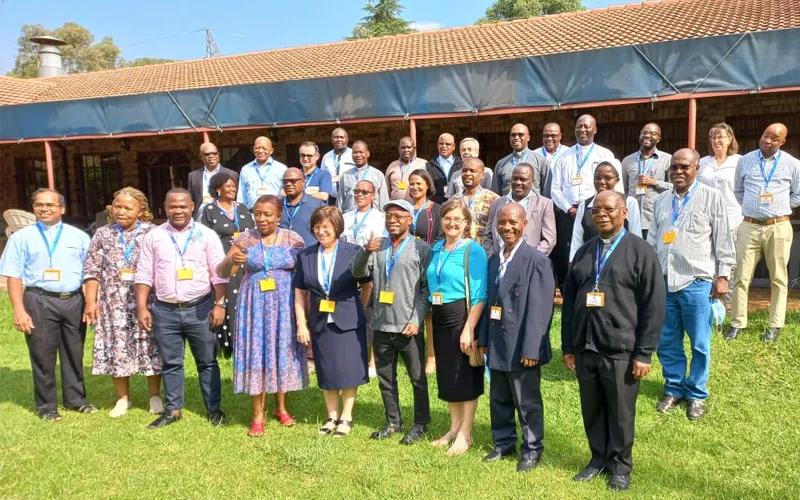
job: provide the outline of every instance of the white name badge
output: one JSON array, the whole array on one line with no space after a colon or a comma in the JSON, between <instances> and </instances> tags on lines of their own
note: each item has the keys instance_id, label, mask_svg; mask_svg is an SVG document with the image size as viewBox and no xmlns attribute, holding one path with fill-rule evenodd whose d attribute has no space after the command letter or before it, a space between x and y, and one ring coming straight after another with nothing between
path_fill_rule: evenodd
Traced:
<instances>
[{"instance_id":1,"label":"white name badge","mask_svg":"<svg viewBox=\"0 0 800 500\"><path fill-rule=\"evenodd\" d=\"M213 202L214 198L210 196L204 196L202 199L202 203L205 204L209 204Z\"/></svg>"},{"instance_id":2,"label":"white name badge","mask_svg":"<svg viewBox=\"0 0 800 500\"><path fill-rule=\"evenodd\" d=\"M588 292L586 298L586 307L604 307L604 292Z\"/></svg>"},{"instance_id":3,"label":"white name badge","mask_svg":"<svg viewBox=\"0 0 800 500\"><path fill-rule=\"evenodd\" d=\"M441 293L433 293L432 296L432 304L435 305L439 306L443 305L443 294Z\"/></svg>"},{"instance_id":4,"label":"white name badge","mask_svg":"<svg viewBox=\"0 0 800 500\"><path fill-rule=\"evenodd\" d=\"M761 194L760 195L760 205L763 206L769 206L773 204L774 200L774 195L771 193L763 193Z\"/></svg>"},{"instance_id":5,"label":"white name badge","mask_svg":"<svg viewBox=\"0 0 800 500\"><path fill-rule=\"evenodd\" d=\"M339 175L336 175L332 176L332 182L334 183L338 183L339 181L340 176Z\"/></svg>"},{"instance_id":6,"label":"white name badge","mask_svg":"<svg viewBox=\"0 0 800 500\"><path fill-rule=\"evenodd\" d=\"M573 177L571 180L571 185L575 186L583 184L582 183L582 177L578 175L578 176Z\"/></svg>"},{"instance_id":7,"label":"white name badge","mask_svg":"<svg viewBox=\"0 0 800 500\"><path fill-rule=\"evenodd\" d=\"M129 282L134 281L135 273L135 271L130 269L122 269L120 272L120 277L121 281L125 282Z\"/></svg>"},{"instance_id":8,"label":"white name badge","mask_svg":"<svg viewBox=\"0 0 800 500\"><path fill-rule=\"evenodd\" d=\"M647 193L648 187L644 185L640 185L636 186L635 194L638 195L646 195Z\"/></svg>"},{"instance_id":9,"label":"white name badge","mask_svg":"<svg viewBox=\"0 0 800 500\"><path fill-rule=\"evenodd\" d=\"M490 310L490 319L499 321L502 317L502 308L498 306L492 306Z\"/></svg>"},{"instance_id":10,"label":"white name badge","mask_svg":"<svg viewBox=\"0 0 800 500\"><path fill-rule=\"evenodd\" d=\"M260 187L256 189L256 194L260 196L267 195L269 194L269 191L267 187Z\"/></svg>"},{"instance_id":11,"label":"white name badge","mask_svg":"<svg viewBox=\"0 0 800 500\"><path fill-rule=\"evenodd\" d=\"M43 273L43 281L50 282L56 282L60 281L61 277L61 271L57 269L45 269Z\"/></svg>"}]
</instances>

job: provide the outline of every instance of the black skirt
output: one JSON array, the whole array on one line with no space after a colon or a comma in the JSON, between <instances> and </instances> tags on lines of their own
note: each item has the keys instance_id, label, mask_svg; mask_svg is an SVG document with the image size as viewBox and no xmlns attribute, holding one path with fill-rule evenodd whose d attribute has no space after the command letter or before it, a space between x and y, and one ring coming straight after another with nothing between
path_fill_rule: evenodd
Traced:
<instances>
[{"instance_id":1,"label":"black skirt","mask_svg":"<svg viewBox=\"0 0 800 500\"><path fill-rule=\"evenodd\" d=\"M469 357L460 350L460 337L466 321L466 300L459 300L432 308L433 334L434 351L436 362L436 372L439 399L448 402L463 402L475 400L484 393L484 367L472 367L469 363Z\"/></svg>"},{"instance_id":2,"label":"black skirt","mask_svg":"<svg viewBox=\"0 0 800 500\"><path fill-rule=\"evenodd\" d=\"M366 326L364 325L354 330L341 330L333 323L327 323L324 332L311 332L311 342L318 384L321 389L328 390L340 390L352 388L369 382L367 367L368 363Z\"/></svg>"}]
</instances>

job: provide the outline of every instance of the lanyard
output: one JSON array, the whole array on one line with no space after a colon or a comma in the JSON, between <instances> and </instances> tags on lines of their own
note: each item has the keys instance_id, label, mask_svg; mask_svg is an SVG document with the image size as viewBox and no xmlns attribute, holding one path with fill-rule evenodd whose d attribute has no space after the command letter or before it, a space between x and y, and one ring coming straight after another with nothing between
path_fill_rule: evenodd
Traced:
<instances>
[{"instance_id":1,"label":"lanyard","mask_svg":"<svg viewBox=\"0 0 800 500\"><path fill-rule=\"evenodd\" d=\"M385 287L388 289L389 282L391 274L398 259L405 247L410 241L414 239L413 236L408 235L400 245L397 249L397 251L394 251L393 246L391 249L387 249L386 254L385 260L386 282Z\"/></svg>"},{"instance_id":2,"label":"lanyard","mask_svg":"<svg viewBox=\"0 0 800 500\"><path fill-rule=\"evenodd\" d=\"M323 288L327 297L329 296L332 277L333 272L333 268L336 260L336 256L338 251L338 241L334 248L334 249L330 263L330 270L328 270L323 248L320 244L319 250L319 254L321 261L322 270L323 278Z\"/></svg>"},{"instance_id":3,"label":"lanyard","mask_svg":"<svg viewBox=\"0 0 800 500\"><path fill-rule=\"evenodd\" d=\"M269 159L265 164L266 168L265 173L262 177L261 171L261 167L256 160L254 162L255 170L261 181L260 187L267 184L267 178L271 169L272 163Z\"/></svg>"},{"instance_id":4,"label":"lanyard","mask_svg":"<svg viewBox=\"0 0 800 500\"><path fill-rule=\"evenodd\" d=\"M543 157L548 160L551 165L554 165L557 158L561 153L562 151L562 146L560 143L549 159L547 157L547 153L546 148L542 145L541 152Z\"/></svg>"},{"instance_id":5,"label":"lanyard","mask_svg":"<svg viewBox=\"0 0 800 500\"><path fill-rule=\"evenodd\" d=\"M333 159L335 170L335 175L339 175L339 168L342 156L344 152L344 150L341 155L337 155L334 150L333 152Z\"/></svg>"},{"instance_id":6,"label":"lanyard","mask_svg":"<svg viewBox=\"0 0 800 500\"><path fill-rule=\"evenodd\" d=\"M357 217L358 213L357 209L354 215L354 225L353 230L356 241L361 230L365 224L367 220L369 215L373 209L371 206L370 208L365 214L360 223L359 224Z\"/></svg>"},{"instance_id":7,"label":"lanyard","mask_svg":"<svg viewBox=\"0 0 800 500\"><path fill-rule=\"evenodd\" d=\"M41 223L37 223L36 225L43 239L48 253L49 259L49 267L52 268L53 266L52 262L52 258L58 243L62 234L64 225L61 223L58 231L54 240L52 247L51 247L43 229Z\"/></svg>"},{"instance_id":8,"label":"lanyard","mask_svg":"<svg viewBox=\"0 0 800 500\"><path fill-rule=\"evenodd\" d=\"M317 173L319 169L315 167L314 172L309 175L305 175L305 183L306 187L310 186L312 181L314 177Z\"/></svg>"},{"instance_id":9,"label":"lanyard","mask_svg":"<svg viewBox=\"0 0 800 500\"><path fill-rule=\"evenodd\" d=\"M359 175L359 170L357 166L354 170L355 170L354 175L356 178L357 183L362 181L365 180L367 174L369 169L369 165L365 166L363 172L362 171L360 178Z\"/></svg>"},{"instance_id":10,"label":"lanyard","mask_svg":"<svg viewBox=\"0 0 800 500\"><path fill-rule=\"evenodd\" d=\"M412 231L414 232L416 231L417 221L420 213L421 213L426 210L428 204L428 200L426 199L425 203L423 205L419 210L415 209L413 209L413 216Z\"/></svg>"},{"instance_id":11,"label":"lanyard","mask_svg":"<svg viewBox=\"0 0 800 500\"><path fill-rule=\"evenodd\" d=\"M259 238L260 243L262 250L265 271L265 276L269 272L271 263L271 253L269 256L267 253L267 248L263 242L263 238ZM277 228L273 242L269 247L270 248L274 247L278 240L280 232L280 228Z\"/></svg>"},{"instance_id":12,"label":"lanyard","mask_svg":"<svg viewBox=\"0 0 800 500\"><path fill-rule=\"evenodd\" d=\"M775 158L773 165L768 176L766 175L765 170L766 159L763 156L762 152L758 149L758 156L759 166L764 180L764 184L765 190L768 189L769 183L773 177L781 157L781 151L779 151Z\"/></svg>"},{"instance_id":13,"label":"lanyard","mask_svg":"<svg viewBox=\"0 0 800 500\"><path fill-rule=\"evenodd\" d=\"M651 157L649 161L645 164L642 158L640 151L638 154L638 169L639 175L646 175L648 177L654 163L655 157Z\"/></svg>"},{"instance_id":14,"label":"lanyard","mask_svg":"<svg viewBox=\"0 0 800 500\"><path fill-rule=\"evenodd\" d=\"M580 159L577 170L579 176L583 167L591 155L595 146L594 142L587 152L586 157L581 157L582 152L579 144L575 144L576 150L576 156Z\"/></svg>"},{"instance_id":15,"label":"lanyard","mask_svg":"<svg viewBox=\"0 0 800 500\"><path fill-rule=\"evenodd\" d=\"M238 205L235 200L232 203L233 221L237 231L240 229L240 224L238 214ZM225 211L219 204L219 201L217 201L217 205L221 213L222 214L227 217L230 217L230 214Z\"/></svg>"},{"instance_id":16,"label":"lanyard","mask_svg":"<svg viewBox=\"0 0 800 500\"><path fill-rule=\"evenodd\" d=\"M140 230L141 222L138 222L133 236L128 243L125 242L123 230L119 224L116 224L116 227L119 233L119 239L123 249L124 253L124 260L129 267L131 263L131 257L132 253L135 243L136 238Z\"/></svg>"},{"instance_id":17,"label":"lanyard","mask_svg":"<svg viewBox=\"0 0 800 500\"><path fill-rule=\"evenodd\" d=\"M529 160L529 151L528 149L520 159L518 159L515 153L512 152L511 159L512 164L515 168L519 162L519 160L522 159L524 164L525 160Z\"/></svg>"},{"instance_id":18,"label":"lanyard","mask_svg":"<svg viewBox=\"0 0 800 500\"><path fill-rule=\"evenodd\" d=\"M194 222L192 224L188 236L184 244L183 250L181 251L175 238L172 230L171 226L168 226L168 232L172 242L181 260L183 266L184 256L192 239L195 228Z\"/></svg>"},{"instance_id":19,"label":"lanyard","mask_svg":"<svg viewBox=\"0 0 800 500\"><path fill-rule=\"evenodd\" d=\"M672 199L673 227L677 222L678 218L698 187L700 183L696 180L694 185L687 194L684 198L679 207L678 206L676 200L676 196L673 191Z\"/></svg>"},{"instance_id":20,"label":"lanyard","mask_svg":"<svg viewBox=\"0 0 800 500\"><path fill-rule=\"evenodd\" d=\"M625 235L627 231L623 228L620 234L603 256L601 261L601 252L603 245L602 241L598 241L598 245L596 253L595 282L594 290L597 290L599 284L600 276L605 266L607 261Z\"/></svg>"},{"instance_id":21,"label":"lanyard","mask_svg":"<svg viewBox=\"0 0 800 500\"><path fill-rule=\"evenodd\" d=\"M218 167L211 173L209 173L207 168L203 167L203 191L207 193L210 178L217 174L220 170L220 166L218 164Z\"/></svg>"},{"instance_id":22,"label":"lanyard","mask_svg":"<svg viewBox=\"0 0 800 500\"><path fill-rule=\"evenodd\" d=\"M416 157L414 157L407 163L409 164L405 164L399 159L401 175L401 182L406 173L406 170L410 168L416 160Z\"/></svg>"},{"instance_id":23,"label":"lanyard","mask_svg":"<svg viewBox=\"0 0 800 500\"><path fill-rule=\"evenodd\" d=\"M302 200L290 213L289 209L289 205L287 203L286 199L283 200L284 210L287 214L288 221L290 230L292 226L293 219L302 204Z\"/></svg>"},{"instance_id":24,"label":"lanyard","mask_svg":"<svg viewBox=\"0 0 800 500\"><path fill-rule=\"evenodd\" d=\"M445 241L442 242L442 246L438 255L437 261L436 272L437 283L436 290L438 291L440 280L441 271L449 258L453 254L458 250L465 240L463 238L459 238L452 250L449 252L447 252L447 255L442 262L442 254L445 253Z\"/></svg>"},{"instance_id":25,"label":"lanyard","mask_svg":"<svg viewBox=\"0 0 800 500\"><path fill-rule=\"evenodd\" d=\"M478 189L478 190L467 203L468 209L472 210L471 209L476 199L481 192L483 188L482 187ZM463 198L466 198L466 190L462 195Z\"/></svg>"}]
</instances>

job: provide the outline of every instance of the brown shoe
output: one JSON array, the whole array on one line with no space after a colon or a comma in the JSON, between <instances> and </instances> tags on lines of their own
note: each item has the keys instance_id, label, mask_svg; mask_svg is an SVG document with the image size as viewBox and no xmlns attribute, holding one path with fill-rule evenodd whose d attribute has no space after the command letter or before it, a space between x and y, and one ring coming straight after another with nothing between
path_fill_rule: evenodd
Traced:
<instances>
[{"instance_id":1,"label":"brown shoe","mask_svg":"<svg viewBox=\"0 0 800 500\"><path fill-rule=\"evenodd\" d=\"M706 414L706 408L705 401L701 400L693 400L689 399L687 403L686 415L689 420L697 420L703 418Z\"/></svg>"},{"instance_id":2,"label":"brown shoe","mask_svg":"<svg viewBox=\"0 0 800 500\"><path fill-rule=\"evenodd\" d=\"M656 408L659 413L666 413L678 406L683 400L674 396L666 394L658 401Z\"/></svg>"}]
</instances>

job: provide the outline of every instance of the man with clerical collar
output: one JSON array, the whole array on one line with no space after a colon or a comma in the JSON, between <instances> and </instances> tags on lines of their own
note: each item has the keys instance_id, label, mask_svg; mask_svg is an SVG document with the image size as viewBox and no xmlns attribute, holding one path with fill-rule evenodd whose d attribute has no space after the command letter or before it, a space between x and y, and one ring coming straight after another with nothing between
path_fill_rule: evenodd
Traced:
<instances>
[{"instance_id":1,"label":"man with clerical collar","mask_svg":"<svg viewBox=\"0 0 800 500\"><path fill-rule=\"evenodd\" d=\"M525 163L521 163L512 171L511 191L506 195L500 197L493 202L490 210L487 229L484 233L483 246L489 256L498 253L502 240L497 229L498 214L503 207L510 203L518 203L526 210L527 222L523 237L527 244L537 249L545 255L549 255L556 242L556 232L553 202L533 190L535 172L532 165Z\"/></svg>"},{"instance_id":2,"label":"man with clerical collar","mask_svg":"<svg viewBox=\"0 0 800 500\"><path fill-rule=\"evenodd\" d=\"M790 219L792 210L800 205L800 161L780 148L785 144L788 131L784 124L774 122L765 129L759 141L759 149L742 156L737 165L734 183L734 194L741 205L744 219L738 230L736 243L737 269L735 274L731 318L731 327L725 338L732 341L747 327L747 309L749 289L755 267L763 255L769 271L771 290L768 325L762 336L764 342L776 341L785 322L788 293L788 278L787 267L792 247L793 229Z\"/></svg>"},{"instance_id":3,"label":"man with clerical collar","mask_svg":"<svg viewBox=\"0 0 800 500\"><path fill-rule=\"evenodd\" d=\"M389 199L386 180L382 172L368 164L370 153L366 142L359 140L353 143L352 152L354 167L344 172L340 176L336 203L339 209L344 213L356 208L354 196L354 191L358 183L363 180L369 180L376 189L374 204L379 210Z\"/></svg>"},{"instance_id":4,"label":"man with clerical collar","mask_svg":"<svg viewBox=\"0 0 800 500\"><path fill-rule=\"evenodd\" d=\"M548 161L540 155L535 155L528 147L530 136L527 126L518 123L513 126L510 132L509 140L512 150L511 154L499 160L495 166L492 190L502 196L507 194L510 188L512 171L519 163L527 163L533 166L535 175L534 189L537 193L541 193L541 187L546 183L550 167Z\"/></svg>"},{"instance_id":5,"label":"man with clerical collar","mask_svg":"<svg viewBox=\"0 0 800 500\"><path fill-rule=\"evenodd\" d=\"M492 204L499 196L494 192L481 186L485 168L483 161L478 158L469 157L463 160L462 175L463 191L453 196L454 199L461 199L467 206L473 217L473 223L471 227L471 236L478 244L483 245L484 237Z\"/></svg>"},{"instance_id":6,"label":"man with clerical collar","mask_svg":"<svg viewBox=\"0 0 800 500\"><path fill-rule=\"evenodd\" d=\"M479 158L480 146L478 141L474 138L470 137L466 137L459 142L459 152L463 167L463 161L469 158ZM452 173L445 190L444 197L449 199L464 190L463 183L461 178L462 172L459 170ZM481 181L481 185L484 189L491 190L493 178L493 172L488 168L484 168L484 175Z\"/></svg>"},{"instance_id":7,"label":"man with clerical collar","mask_svg":"<svg viewBox=\"0 0 800 500\"><path fill-rule=\"evenodd\" d=\"M332 184L332 194L328 201L330 205L336 205L336 197L338 193L338 187L340 175L350 169L355 167L352 155L352 149L348 147L349 137L347 131L341 127L337 127L332 131L331 138L332 150L327 152L322 158L320 168L329 172L331 176Z\"/></svg>"},{"instance_id":8,"label":"man with clerical collar","mask_svg":"<svg viewBox=\"0 0 800 500\"><path fill-rule=\"evenodd\" d=\"M214 199L209 192L209 184L212 177L220 172L225 172L232 177L235 183L238 183L239 176L236 172L225 167L220 164L218 149L213 143L207 142L200 145L200 157L204 164L203 168L194 170L189 173L187 185L191 195L192 201L195 207L195 217L202 205L212 203Z\"/></svg>"},{"instance_id":9,"label":"man with clerical collar","mask_svg":"<svg viewBox=\"0 0 800 500\"><path fill-rule=\"evenodd\" d=\"M143 240L135 277L136 307L137 319L141 327L154 333L163 363L162 377L166 403L166 412L149 425L149 429L158 429L175 423L183 417L185 379L184 375L185 341L189 345L196 363L198 376L209 421L215 426L224 426L226 419L220 408L221 396L220 370L216 358L216 340L213 329L222 325L226 315L226 292L228 279L218 276L217 267L225 257L220 239L213 230L192 220L191 215L193 208L189 193L181 188L173 188L167 193L164 205L167 222L149 232ZM150 295L155 292L155 300L150 305Z\"/></svg>"},{"instance_id":10,"label":"man with clerical collar","mask_svg":"<svg viewBox=\"0 0 800 500\"><path fill-rule=\"evenodd\" d=\"M640 150L624 158L622 162L623 177L626 193L636 199L639 205L642 228L642 238L646 239L651 222L654 202L660 193L671 189L672 185L669 181L669 167L672 155L658 150L657 145L661 139L661 128L655 123L647 123L642 129L639 136Z\"/></svg>"},{"instance_id":11,"label":"man with clerical collar","mask_svg":"<svg viewBox=\"0 0 800 500\"><path fill-rule=\"evenodd\" d=\"M416 157L416 145L411 137L404 137L400 139L398 146L399 159L392 162L387 168L385 176L389 192L390 199L405 199L411 201L407 194L408 190L409 176L414 170L420 169L424 169L427 162L423 159Z\"/></svg>"},{"instance_id":12,"label":"man with clerical collar","mask_svg":"<svg viewBox=\"0 0 800 500\"><path fill-rule=\"evenodd\" d=\"M435 195L430 198L436 203L442 204L447 198L445 194L446 188L451 179L456 173L461 171L462 165L462 159L453 154L455 149L455 140L454 136L448 133L444 133L439 136L437 146L439 155L427 162L425 168L434 180Z\"/></svg>"},{"instance_id":13,"label":"man with clerical collar","mask_svg":"<svg viewBox=\"0 0 800 500\"><path fill-rule=\"evenodd\" d=\"M319 160L319 149L317 144L310 141L306 141L301 144L299 148L299 154L300 162L305 180L304 184L305 188L305 193L327 204L330 197L334 195L331 176L329 172L317 167L317 160Z\"/></svg>"},{"instance_id":14,"label":"man with clerical collar","mask_svg":"<svg viewBox=\"0 0 800 500\"><path fill-rule=\"evenodd\" d=\"M48 189L37 189L30 198L37 222L14 233L9 238L0 260L0 275L7 277L7 288L13 311L15 329L23 333L29 351L34 390L36 415L47 421L59 421L56 373L56 360L58 354L61 370L62 402L64 409L85 413L93 413L98 410L87 401L83 375L83 358L86 326L82 319L84 300L82 289L84 263L90 244L90 237L81 230L61 222L65 209L65 200L59 192Z\"/></svg>"},{"instance_id":15,"label":"man with clerical collar","mask_svg":"<svg viewBox=\"0 0 800 500\"><path fill-rule=\"evenodd\" d=\"M543 127L542 136L542 146L532 151L547 160L551 171L542 185L541 194L549 198L552 184L552 171L558 158L568 147L561 144L562 137L562 133L560 125L554 122L549 122Z\"/></svg>"},{"instance_id":16,"label":"man with clerical collar","mask_svg":"<svg viewBox=\"0 0 800 500\"><path fill-rule=\"evenodd\" d=\"M429 307L428 296L429 292L426 271L431 259L431 249L427 243L409 233L412 222L413 205L405 200L391 200L384 205L387 238L383 238L373 232L367 244L359 250L349 267L355 279L371 277L373 281L373 316L370 323L374 331L373 346L379 383L387 421L384 427L371 433L371 439L383 440L403 431L404 427L400 406L397 378L397 368L398 358L402 357L413 387L414 411L414 424L401 440L401 444L412 444L421 440L428 432L428 425L431 419L427 379L424 368L425 342L421 326Z\"/></svg>"},{"instance_id":17,"label":"man with clerical collar","mask_svg":"<svg viewBox=\"0 0 800 500\"><path fill-rule=\"evenodd\" d=\"M553 311L553 300L555 285L551 262L546 256L526 243L523 237L527 220L525 209L517 203L509 203L500 210L498 217L498 231L502 240L499 251L489 259L487 299L479 332L478 346L481 354L487 356L486 362L490 372L490 410L493 450L483 458L483 462L493 462L516 453L517 440L515 411L519 418L522 436L517 472L528 472L539 465L544 448L542 440L544 432L543 403L541 393L541 366L548 363L552 356L549 335Z\"/></svg>"},{"instance_id":18,"label":"man with clerical collar","mask_svg":"<svg viewBox=\"0 0 800 500\"><path fill-rule=\"evenodd\" d=\"M316 209L326 205L326 203L305 193L305 180L302 170L293 167L287 169L282 179L283 189L286 195L283 201L283 207L279 227L293 231L302 237L307 248L318 242L311 228L311 216Z\"/></svg>"},{"instance_id":19,"label":"man with clerical collar","mask_svg":"<svg viewBox=\"0 0 800 500\"><path fill-rule=\"evenodd\" d=\"M577 374L584 427L591 453L590 463L572 479L581 482L590 480L603 472L609 475L609 488L618 491L629 489L634 439L636 403L640 382L650 371L652 352L657 348L665 317L666 288L661 266L655 253L647 242L630 234L624 226L628 211L624 197L612 189L597 194L592 209L592 221L599 235L590 239L578 249L564 285L561 334L563 358L566 367Z\"/></svg>"},{"instance_id":20,"label":"man with clerical collar","mask_svg":"<svg viewBox=\"0 0 800 500\"><path fill-rule=\"evenodd\" d=\"M237 200L252 209L255 202L259 197L268 194L281 196L282 181L283 175L287 168L284 164L272 158L273 148L271 140L264 136L256 138L253 149L255 157L254 161L244 166L241 170Z\"/></svg>"},{"instance_id":21,"label":"man with clerical collar","mask_svg":"<svg viewBox=\"0 0 800 500\"><path fill-rule=\"evenodd\" d=\"M684 148L674 153L671 158L670 177L674 189L660 194L655 203L652 222L647 241L656 251L667 283L666 318L657 351L665 381L664 394L657 404L657 412L665 413L680 405L683 400L687 400L686 417L691 420L703 418L707 412L705 402L709 395L707 384L710 366L712 323L711 299L722 299L728 292L728 280L735 261L734 248L723 197L720 191L696 181L700 157L694 149ZM687 357L684 347L684 331L689 338L691 349L691 360L687 377Z\"/></svg>"}]
</instances>

